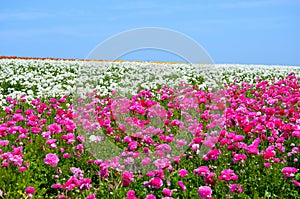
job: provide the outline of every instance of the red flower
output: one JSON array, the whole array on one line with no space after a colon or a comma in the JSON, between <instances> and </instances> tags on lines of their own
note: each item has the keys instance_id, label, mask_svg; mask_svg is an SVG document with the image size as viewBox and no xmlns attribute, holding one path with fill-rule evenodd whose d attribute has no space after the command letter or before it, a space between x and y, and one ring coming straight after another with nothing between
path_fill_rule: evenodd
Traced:
<instances>
[{"instance_id":1,"label":"red flower","mask_svg":"<svg viewBox=\"0 0 300 199\"><path fill-rule=\"evenodd\" d=\"M146 105L145 100L140 100L140 104L144 107L148 105L147 104Z\"/></svg>"},{"instance_id":2,"label":"red flower","mask_svg":"<svg viewBox=\"0 0 300 199\"><path fill-rule=\"evenodd\" d=\"M247 126L242 130L246 133L249 133L252 129L252 127L253 126L249 125Z\"/></svg>"}]
</instances>

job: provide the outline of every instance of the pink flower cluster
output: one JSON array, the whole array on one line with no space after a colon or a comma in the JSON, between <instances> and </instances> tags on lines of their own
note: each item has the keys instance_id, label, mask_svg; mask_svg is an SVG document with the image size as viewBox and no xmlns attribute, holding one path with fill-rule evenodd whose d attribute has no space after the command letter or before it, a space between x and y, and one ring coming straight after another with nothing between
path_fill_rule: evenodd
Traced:
<instances>
[{"instance_id":1,"label":"pink flower cluster","mask_svg":"<svg viewBox=\"0 0 300 199\"><path fill-rule=\"evenodd\" d=\"M84 190L89 190L92 186L92 180L88 178L84 178L83 176L84 172L79 168L72 167L71 169L70 169L73 174L63 185L59 183L54 184L52 187L52 188L57 189L61 189L70 191L76 188L76 187L80 189L79 190L83 191Z\"/></svg>"},{"instance_id":2,"label":"pink flower cluster","mask_svg":"<svg viewBox=\"0 0 300 199\"><path fill-rule=\"evenodd\" d=\"M296 173L300 170L294 167L285 167L280 171L284 174L284 178L292 178L295 176L295 172Z\"/></svg>"},{"instance_id":3,"label":"pink flower cluster","mask_svg":"<svg viewBox=\"0 0 300 199\"><path fill-rule=\"evenodd\" d=\"M124 187L128 187L134 180L134 176L133 173L132 173L128 171L124 171L122 175L122 184Z\"/></svg>"},{"instance_id":4,"label":"pink flower cluster","mask_svg":"<svg viewBox=\"0 0 300 199\"><path fill-rule=\"evenodd\" d=\"M241 194L246 188L241 180L244 176L242 171L232 169L240 166L244 167L255 158L260 158L263 169L280 168L277 172L282 173L284 178L295 187L299 188L300 184L295 177L299 170L297 166L300 149L300 114L299 110L300 90L299 79L292 74L277 82L259 81L254 85L244 82L240 85L234 84L227 85L223 92L229 106L227 107L218 100L216 105L210 103L216 93L202 91L195 86L179 90L163 87L157 91L157 97L150 91L141 90L130 99L118 99L91 95L93 99L82 107L60 106L66 101L66 97L59 99L51 99L45 104L39 98L30 102L31 108L26 110L19 109L19 104L27 102L22 96L20 100L7 99L8 105L5 109L5 116L0 125L0 161L2 168L13 168L20 172L26 172L30 166L26 159L27 146L35 144L33 139L39 138L43 141L40 147L45 163L49 168L61 166L66 161L84 160L87 165L91 165L97 169L96 173L101 180L107 181L116 175L110 171L117 170L121 173L118 183L125 187L129 188L141 178L128 169L139 160L143 166L153 166L156 170L147 172L143 184L146 190L153 193L147 194L146 199L157 198L154 193L158 193L166 199L178 193L188 193L190 188L187 183L192 171L195 178L203 178L203 186L199 187L198 194L200 198L213 198L213 188L218 185L218 180L226 184L229 193ZM96 159L91 151L85 150L85 145L94 142L79 134L81 126L85 132L96 132L101 130L107 138L124 147L124 151L118 156L107 160ZM61 172L53 176L57 182L51 188L67 191L89 190L93 187L91 178L84 178L84 172L79 168L71 167L72 176L65 179L61 178ZM192 160L200 154L202 145L210 148L202 158L203 163L192 168L181 165L182 161ZM189 141L183 138L177 139L176 133L184 131L188 132L193 138ZM218 122L227 126L219 131L213 137L207 132L218 126ZM138 194L133 190L129 190L126 195L127 199L137 199ZM29 199L35 192L34 187L29 187L24 191ZM229 159L226 165L218 165L218 171L213 163L224 159ZM173 155L175 151L186 146L187 150L181 153ZM100 135L96 135L95 143L99 144L103 140ZM161 121L161 126L157 127L150 122L154 121ZM214 113L214 111L224 111L224 117ZM182 122L179 117L179 113L186 118L186 122ZM95 194L90 194L87 198L96 198ZM195 110L195 115L189 114L189 110ZM170 176L176 178L176 182L169 180ZM59 195L61 199L69 196ZM177 93L183 94L178 97Z\"/></svg>"},{"instance_id":5,"label":"pink flower cluster","mask_svg":"<svg viewBox=\"0 0 300 199\"><path fill-rule=\"evenodd\" d=\"M228 169L224 170L223 170L220 175L219 180L230 181L234 181L238 180L238 174L237 176L234 172L234 170Z\"/></svg>"},{"instance_id":6,"label":"pink flower cluster","mask_svg":"<svg viewBox=\"0 0 300 199\"><path fill-rule=\"evenodd\" d=\"M209 185L213 185L215 183L216 173L210 171L210 169L206 166L200 166L199 168L195 169L194 168L194 172L193 170L195 176L200 176L204 177L204 182Z\"/></svg>"}]
</instances>

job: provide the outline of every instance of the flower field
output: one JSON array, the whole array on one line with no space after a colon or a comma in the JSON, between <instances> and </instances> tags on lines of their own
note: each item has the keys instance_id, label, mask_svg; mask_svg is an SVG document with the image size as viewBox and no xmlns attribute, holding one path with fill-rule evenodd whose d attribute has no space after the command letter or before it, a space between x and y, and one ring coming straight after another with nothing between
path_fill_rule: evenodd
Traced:
<instances>
[{"instance_id":1,"label":"flower field","mask_svg":"<svg viewBox=\"0 0 300 199\"><path fill-rule=\"evenodd\" d=\"M300 67L251 65L203 65L131 62L91 62L76 60L46 60L0 59L0 198L124 198L128 199L183 198L300 198L300 78Z\"/></svg>"}]
</instances>

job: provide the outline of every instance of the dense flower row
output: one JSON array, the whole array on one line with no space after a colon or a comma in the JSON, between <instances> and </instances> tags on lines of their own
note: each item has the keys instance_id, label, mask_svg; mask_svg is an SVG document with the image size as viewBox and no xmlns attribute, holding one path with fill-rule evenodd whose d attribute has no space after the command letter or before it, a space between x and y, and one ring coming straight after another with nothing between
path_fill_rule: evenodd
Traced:
<instances>
[{"instance_id":1,"label":"dense flower row","mask_svg":"<svg viewBox=\"0 0 300 199\"><path fill-rule=\"evenodd\" d=\"M52 98L45 101L39 99L27 100L26 95L17 99L5 97L6 108L1 112L0 133L0 174L3 178L0 183L0 196L13 197L17 198L22 196L30 198L35 195L48 198L52 197L65 198L108 198L112 197L129 199L136 198L224 198L239 197L244 198L265 197L296 198L300 196L299 188L300 182L299 167L300 139L300 79L292 73L282 79L270 81L257 79L254 84L242 80L225 85L223 90L211 92L199 86L181 84L180 88L161 87L156 90L140 90L129 98L118 97L114 90L110 96L100 95L95 91L85 98L79 98L77 103L68 105L69 97ZM118 150L113 150L112 146L117 146Z\"/></svg>"},{"instance_id":2,"label":"dense flower row","mask_svg":"<svg viewBox=\"0 0 300 199\"><path fill-rule=\"evenodd\" d=\"M0 106L4 107L6 104L5 98L8 96L15 98L25 95L30 100L37 98L60 97L66 94L76 93L80 94L90 92L96 88L103 94L109 94L111 90L116 90L122 93L136 94L138 86L147 89L156 89L163 85L167 85L171 87L177 86L182 81L187 82L193 85L197 85L204 89L210 87L220 87L224 85L222 84L236 81L254 83L256 78L278 80L293 71L296 76L300 74L299 67L264 66L262 65L205 65L177 64L165 64L133 62L90 62L75 60L38 60L6 59L0 59L0 68L1 72L0 77L1 84L0 91Z\"/></svg>"}]
</instances>

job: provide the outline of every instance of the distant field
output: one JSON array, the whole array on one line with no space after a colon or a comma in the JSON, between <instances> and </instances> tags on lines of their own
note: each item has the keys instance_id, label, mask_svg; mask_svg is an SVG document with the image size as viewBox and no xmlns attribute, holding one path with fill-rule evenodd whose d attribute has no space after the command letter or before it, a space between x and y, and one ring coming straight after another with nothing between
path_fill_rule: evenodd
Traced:
<instances>
[{"instance_id":1,"label":"distant field","mask_svg":"<svg viewBox=\"0 0 300 199\"><path fill-rule=\"evenodd\" d=\"M300 175L299 171L300 135L300 66L282 66L217 64L216 65L153 62L99 61L9 57L1 56L0 61L0 198L148 198L300 198Z\"/></svg>"}]
</instances>

